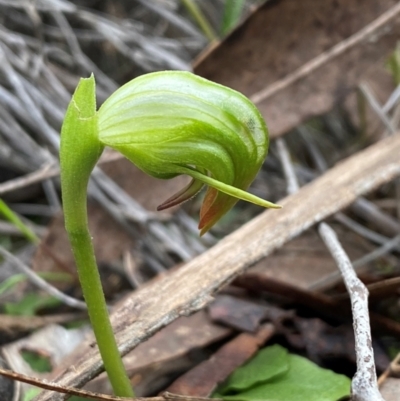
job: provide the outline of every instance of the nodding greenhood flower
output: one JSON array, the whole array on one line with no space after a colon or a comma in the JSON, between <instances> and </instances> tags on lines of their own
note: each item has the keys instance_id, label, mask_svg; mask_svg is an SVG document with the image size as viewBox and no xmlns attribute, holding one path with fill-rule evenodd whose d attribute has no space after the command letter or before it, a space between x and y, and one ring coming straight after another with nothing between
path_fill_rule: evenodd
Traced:
<instances>
[{"instance_id":1,"label":"nodding greenhood flower","mask_svg":"<svg viewBox=\"0 0 400 401\"><path fill-rule=\"evenodd\" d=\"M241 198L266 207L279 207L245 191L255 177L266 155L268 146L268 131L260 114L253 104L239 93L186 72L162 72L144 75L128 83L113 93L97 111L94 76L81 80L66 111L61 133L60 160L61 183L65 225L74 255L83 292L88 308L89 315L106 371L116 395L133 398L133 393L130 381L124 368L108 315L89 230L86 204L88 179L105 146L116 149L145 172L154 177L166 179L182 174L190 175L193 179L188 186L160 205L160 210L187 200L193 196L205 185L209 186L201 210L199 227L202 235Z\"/></svg>"},{"instance_id":2,"label":"nodding greenhood flower","mask_svg":"<svg viewBox=\"0 0 400 401\"><path fill-rule=\"evenodd\" d=\"M202 234L215 224L240 198L254 202L266 207L277 206L244 192L254 179L266 156L268 147L268 132L264 121L258 110L246 97L235 91L187 72L174 72L170 71L148 74L135 79L125 85L111 95L101 107L98 113L99 139L101 143L119 151L146 173L157 178L169 178L182 174L187 174L193 178L190 184L158 207L161 210L188 200L200 191L204 184L209 186L201 209L199 226Z\"/></svg>"},{"instance_id":3,"label":"nodding greenhood flower","mask_svg":"<svg viewBox=\"0 0 400 401\"><path fill-rule=\"evenodd\" d=\"M146 173L157 178L167 179L183 174L191 176L192 180L189 185L160 205L158 211L186 201L197 194L204 185L209 186L201 208L199 227L202 234L209 230L240 198L265 207L279 208L279 206L245 192L257 174L266 156L268 148L268 132L265 122L256 107L243 95L233 90L187 72L171 71L146 74L131 81L120 88L107 99L97 112L98 139L102 146L108 146L117 150Z\"/></svg>"}]
</instances>

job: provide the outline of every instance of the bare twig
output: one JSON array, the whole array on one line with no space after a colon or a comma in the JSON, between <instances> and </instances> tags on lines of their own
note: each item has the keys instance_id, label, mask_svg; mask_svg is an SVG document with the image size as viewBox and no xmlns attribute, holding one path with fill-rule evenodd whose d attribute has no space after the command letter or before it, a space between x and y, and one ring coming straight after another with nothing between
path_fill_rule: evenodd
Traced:
<instances>
[{"instance_id":1,"label":"bare twig","mask_svg":"<svg viewBox=\"0 0 400 401\"><path fill-rule=\"evenodd\" d=\"M138 268L138 264L134 259L130 251L125 251L123 257L123 265L124 271L128 280L133 288L139 288L141 285L141 281L138 276L137 272Z\"/></svg>"},{"instance_id":2,"label":"bare twig","mask_svg":"<svg viewBox=\"0 0 400 401\"><path fill-rule=\"evenodd\" d=\"M368 263L376 259L385 255L390 252L394 249L398 247L400 243L400 234L388 241L380 247L371 252L364 256L358 259L353 262L353 265L355 269Z\"/></svg>"},{"instance_id":3,"label":"bare twig","mask_svg":"<svg viewBox=\"0 0 400 401\"><path fill-rule=\"evenodd\" d=\"M334 215L335 220L339 222L354 232L367 239L378 244L384 244L391 239L390 238L380 234L360 224L343 213L340 212ZM393 248L400 252L400 246Z\"/></svg>"},{"instance_id":4,"label":"bare twig","mask_svg":"<svg viewBox=\"0 0 400 401\"><path fill-rule=\"evenodd\" d=\"M61 204L54 182L50 179L46 179L48 180L43 181L42 186L43 189L46 197L50 206L54 212L54 213L60 211L61 209Z\"/></svg>"},{"instance_id":5,"label":"bare twig","mask_svg":"<svg viewBox=\"0 0 400 401\"><path fill-rule=\"evenodd\" d=\"M400 222L396 218L389 214L384 212L373 203L366 199L361 197L354 202L351 206L351 210L366 221L379 228L381 232L387 235L392 236L396 235L400 233Z\"/></svg>"},{"instance_id":6,"label":"bare twig","mask_svg":"<svg viewBox=\"0 0 400 401\"><path fill-rule=\"evenodd\" d=\"M7 181L1 184L0 185L0 196L5 194L25 187L42 181L48 178L56 176L59 174L59 167L52 163L48 163L41 168L32 173L22 176L12 180Z\"/></svg>"},{"instance_id":7,"label":"bare twig","mask_svg":"<svg viewBox=\"0 0 400 401\"><path fill-rule=\"evenodd\" d=\"M45 291L67 305L78 309L85 310L87 309L86 304L81 301L66 295L48 283L40 277L33 271L16 257L6 250L4 247L0 246L0 253L4 258L10 262L22 272L27 275L28 279L34 284L41 289Z\"/></svg>"},{"instance_id":8,"label":"bare twig","mask_svg":"<svg viewBox=\"0 0 400 401\"><path fill-rule=\"evenodd\" d=\"M378 389L370 326L368 304L368 291L364 285L358 278L347 255L340 244L334 231L325 222L319 225L319 232L321 236L336 262L341 272L348 292L351 300L355 338L357 365L357 371L352 380L352 399L355 401L384 401Z\"/></svg>"},{"instance_id":9,"label":"bare twig","mask_svg":"<svg viewBox=\"0 0 400 401\"><path fill-rule=\"evenodd\" d=\"M0 66L3 72L10 84L14 89L18 97L22 102L26 112L32 116L32 121L37 122L37 132L40 132L48 142L54 149L58 149L59 139L58 134L48 123L34 102L21 79L20 75L16 72L6 56L4 45L0 47L0 55L3 61Z\"/></svg>"},{"instance_id":10,"label":"bare twig","mask_svg":"<svg viewBox=\"0 0 400 401\"><path fill-rule=\"evenodd\" d=\"M397 377L400 372L400 368L399 370L400 364L400 353L398 353L396 357L394 359L390 364L389 366L382 374L379 378L378 381L378 385L382 385L387 378L388 378L391 373L394 373Z\"/></svg>"},{"instance_id":11,"label":"bare twig","mask_svg":"<svg viewBox=\"0 0 400 401\"><path fill-rule=\"evenodd\" d=\"M400 96L400 85L398 85L394 91L392 93L389 98L384 105L383 104L382 110L385 114L390 112L393 107L398 103Z\"/></svg>"},{"instance_id":12,"label":"bare twig","mask_svg":"<svg viewBox=\"0 0 400 401\"><path fill-rule=\"evenodd\" d=\"M382 246L369 253L358 259L352 262L354 270L357 271L366 264L386 254L399 247L400 241L400 234L392 239L388 239L384 241ZM320 290L324 288L331 287L338 283L341 277L341 273L336 271L325 276L319 280L311 284L309 288L315 291Z\"/></svg>"},{"instance_id":13,"label":"bare twig","mask_svg":"<svg viewBox=\"0 0 400 401\"><path fill-rule=\"evenodd\" d=\"M287 192L289 195L294 193L299 190L299 184L292 164L290 160L290 155L286 145L286 141L281 138L277 138L276 143L279 156L287 183Z\"/></svg>"},{"instance_id":14,"label":"bare twig","mask_svg":"<svg viewBox=\"0 0 400 401\"><path fill-rule=\"evenodd\" d=\"M47 163L39 169L35 171L24 176L13 179L0 184L0 196L4 196L3 195L36 183L41 182L49 178L58 176L60 172L58 164L54 160L54 162ZM124 156L115 152L106 152L100 159L98 164L100 165L106 163L117 160L120 160Z\"/></svg>"},{"instance_id":15,"label":"bare twig","mask_svg":"<svg viewBox=\"0 0 400 401\"><path fill-rule=\"evenodd\" d=\"M163 7L163 3L156 3L148 2L144 0L138 0L142 5L163 17L166 20L188 34L195 36L202 40L203 36L192 23L181 16L170 11L167 8Z\"/></svg>"},{"instance_id":16,"label":"bare twig","mask_svg":"<svg viewBox=\"0 0 400 401\"><path fill-rule=\"evenodd\" d=\"M365 97L377 115L388 130L391 134L395 133L396 131L395 127L392 124L392 123L384 111L378 100L376 98L372 91L367 83L362 83L359 87L359 88L361 92Z\"/></svg>"},{"instance_id":17,"label":"bare twig","mask_svg":"<svg viewBox=\"0 0 400 401\"><path fill-rule=\"evenodd\" d=\"M1 375L13 380L26 383L40 388L50 390L64 394L102 401L209 401L209 398L201 397L196 397L186 396L165 392L161 396L155 397L144 397L132 398L122 397L98 393L93 392L76 388L58 385L57 383L45 381L40 379L28 376L6 369L0 368L0 375ZM222 401L222 400L214 398L213 401Z\"/></svg>"}]
</instances>

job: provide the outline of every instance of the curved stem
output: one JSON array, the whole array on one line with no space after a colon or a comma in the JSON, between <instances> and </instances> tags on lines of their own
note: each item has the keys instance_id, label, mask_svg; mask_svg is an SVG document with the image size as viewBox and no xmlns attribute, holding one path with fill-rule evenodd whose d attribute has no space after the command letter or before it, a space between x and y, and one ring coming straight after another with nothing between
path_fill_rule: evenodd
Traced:
<instances>
[{"instance_id":1,"label":"curved stem","mask_svg":"<svg viewBox=\"0 0 400 401\"><path fill-rule=\"evenodd\" d=\"M103 362L115 394L119 396L133 397L134 395L130 381L124 368L114 335L108 313L99 273L96 262L91 238L88 226L87 207L87 187L90 175L104 147L98 142L97 127L97 121L94 77L80 81L69 106L64 120L61 135L60 157L62 196L66 230L70 240L84 297L87 305L89 316Z\"/></svg>"},{"instance_id":2,"label":"curved stem","mask_svg":"<svg viewBox=\"0 0 400 401\"><path fill-rule=\"evenodd\" d=\"M78 271L78 273L84 297L87 305L90 319L95 336L104 365L115 394L120 396L133 397L134 393L120 356L109 318L101 282L94 254L93 247L89 231L85 227L78 231L68 232Z\"/></svg>"}]
</instances>

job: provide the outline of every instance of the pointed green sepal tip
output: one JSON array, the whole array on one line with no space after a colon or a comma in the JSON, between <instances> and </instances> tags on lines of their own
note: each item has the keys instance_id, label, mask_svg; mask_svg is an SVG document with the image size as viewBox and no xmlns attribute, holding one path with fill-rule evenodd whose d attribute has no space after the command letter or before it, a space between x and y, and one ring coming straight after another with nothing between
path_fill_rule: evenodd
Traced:
<instances>
[{"instance_id":1,"label":"pointed green sepal tip","mask_svg":"<svg viewBox=\"0 0 400 401\"><path fill-rule=\"evenodd\" d=\"M77 109L79 113L80 118L84 119L93 117L96 113L96 102L95 83L95 79L93 74L88 78L80 78L78 85L73 95L73 103Z\"/></svg>"}]
</instances>

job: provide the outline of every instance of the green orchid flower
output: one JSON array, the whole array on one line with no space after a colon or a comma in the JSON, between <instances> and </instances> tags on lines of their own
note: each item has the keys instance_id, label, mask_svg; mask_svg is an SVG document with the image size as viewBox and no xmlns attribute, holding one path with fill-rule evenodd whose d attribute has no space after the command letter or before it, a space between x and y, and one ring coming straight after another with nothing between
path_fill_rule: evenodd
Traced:
<instances>
[{"instance_id":1,"label":"green orchid flower","mask_svg":"<svg viewBox=\"0 0 400 401\"><path fill-rule=\"evenodd\" d=\"M146 173L157 178L170 178L185 173L194 179L188 186L158 207L161 210L188 200L201 190L204 184L209 186L201 209L199 227L203 235L241 198L268 208L278 206L244 192L256 176L266 156L268 147L268 132L264 121L258 110L246 97L235 91L187 72L173 71L148 74L135 79L123 86L107 99L98 112L99 141L104 145L109 146L119 151Z\"/></svg>"},{"instance_id":2,"label":"green orchid flower","mask_svg":"<svg viewBox=\"0 0 400 401\"><path fill-rule=\"evenodd\" d=\"M107 99L97 112L96 107L94 78L81 79L67 110L62 129L60 155L62 193L66 228L73 250L83 291L93 328L102 358L116 395L132 397L132 390L121 360L109 320L87 223L86 194L89 177L106 145L121 153L146 173L157 178L168 179L185 173L193 178L190 184L160 205L159 210L184 202L199 192L204 185L209 186L201 208L199 227L202 235L209 230L240 198L265 207L280 207L246 192L261 166L267 153L268 145L268 132L264 121L258 110L246 97L235 91L189 73L176 71L147 74L133 80L120 88Z\"/></svg>"}]
</instances>

